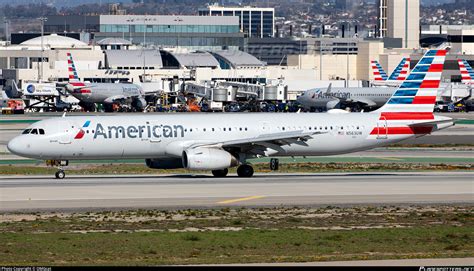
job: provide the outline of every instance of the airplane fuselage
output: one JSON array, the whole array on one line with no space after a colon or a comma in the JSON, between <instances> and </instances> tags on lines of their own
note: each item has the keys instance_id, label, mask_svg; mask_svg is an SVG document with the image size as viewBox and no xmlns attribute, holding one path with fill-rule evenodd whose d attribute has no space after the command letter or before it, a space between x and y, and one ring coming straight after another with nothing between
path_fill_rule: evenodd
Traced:
<instances>
[{"instance_id":1,"label":"airplane fuselage","mask_svg":"<svg viewBox=\"0 0 474 271\"><path fill-rule=\"evenodd\" d=\"M366 87L362 88L332 88L328 94L325 88L312 89L308 90L302 95L298 97L297 101L306 109L321 109L328 110L344 104L350 104L361 103L362 105L366 104L372 107L379 107L386 103L396 90L396 88L382 87Z\"/></svg>"},{"instance_id":2,"label":"airplane fuselage","mask_svg":"<svg viewBox=\"0 0 474 271\"><path fill-rule=\"evenodd\" d=\"M145 95L141 87L137 85L133 84L115 83L84 83L85 87L80 89L76 89L70 92L73 96L82 101L88 103L112 103L115 96L119 100L127 100L129 103L133 97L139 97Z\"/></svg>"},{"instance_id":3,"label":"airplane fuselage","mask_svg":"<svg viewBox=\"0 0 474 271\"><path fill-rule=\"evenodd\" d=\"M275 134L293 131L315 132L306 142L300 141L290 144L264 150L266 156L336 155L364 150L397 142L432 132L410 130L406 124L399 124L404 133L393 134L387 128L387 120L380 119L380 114L370 113L323 113L319 114L303 113L201 113L190 115L182 114L171 114L67 117L43 120L33 124L27 129L44 129L45 134L23 134L13 139L8 146L11 151L22 156L37 159L50 160L148 158L181 157L183 150L195 144L219 142L225 140L234 140L246 138L253 138L268 134Z\"/></svg>"}]
</instances>

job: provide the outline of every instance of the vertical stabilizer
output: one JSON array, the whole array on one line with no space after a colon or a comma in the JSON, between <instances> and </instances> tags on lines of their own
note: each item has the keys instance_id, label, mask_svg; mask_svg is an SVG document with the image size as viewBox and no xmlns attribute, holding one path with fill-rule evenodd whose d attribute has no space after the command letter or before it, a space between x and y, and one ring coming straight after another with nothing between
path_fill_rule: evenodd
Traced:
<instances>
[{"instance_id":1,"label":"vertical stabilizer","mask_svg":"<svg viewBox=\"0 0 474 271\"><path fill-rule=\"evenodd\" d=\"M437 91L439 87L446 54L447 50L429 50L420 60L410 74L384 106L377 110L377 112L387 113L401 117L410 119L411 116L418 115L421 112L432 115L436 99ZM409 114L416 111L418 114Z\"/></svg>"}]
</instances>

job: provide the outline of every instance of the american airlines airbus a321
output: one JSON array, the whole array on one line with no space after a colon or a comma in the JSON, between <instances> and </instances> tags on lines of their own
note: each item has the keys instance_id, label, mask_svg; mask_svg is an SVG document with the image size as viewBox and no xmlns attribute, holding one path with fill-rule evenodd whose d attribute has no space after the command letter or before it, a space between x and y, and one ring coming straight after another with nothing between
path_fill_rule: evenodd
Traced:
<instances>
[{"instance_id":1,"label":"american airlines airbus a321","mask_svg":"<svg viewBox=\"0 0 474 271\"><path fill-rule=\"evenodd\" d=\"M394 143L410 138L422 136L454 125L453 119L432 114L440 81L446 50L429 50L419 62L412 72L384 106L377 110L369 113L349 113L341 110L325 113L307 114L289 113L251 113L245 114L232 113L140 115L61 117L43 120L33 124L8 143L8 148L12 153L29 158L48 160L48 164L58 166L56 178L64 178L65 174L61 167L69 160L82 159L145 159L147 167L159 169L185 168L192 170L211 170L214 176L222 177L227 175L229 168L238 166L237 175L243 177L252 177L254 168L246 161L251 158L266 156L319 156L334 155L361 151Z\"/></svg>"}]
</instances>

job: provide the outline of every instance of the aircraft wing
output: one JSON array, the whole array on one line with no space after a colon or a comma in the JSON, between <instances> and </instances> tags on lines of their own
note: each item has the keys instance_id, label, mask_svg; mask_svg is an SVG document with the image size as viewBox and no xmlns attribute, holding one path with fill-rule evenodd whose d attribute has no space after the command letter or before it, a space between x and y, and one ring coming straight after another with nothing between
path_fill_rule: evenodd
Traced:
<instances>
[{"instance_id":1,"label":"aircraft wing","mask_svg":"<svg viewBox=\"0 0 474 271\"><path fill-rule=\"evenodd\" d=\"M346 101L349 102L356 103L360 103L364 104L368 106L376 106L377 104L371 100L369 99L359 98L355 98L357 99L350 99Z\"/></svg>"},{"instance_id":2,"label":"aircraft wing","mask_svg":"<svg viewBox=\"0 0 474 271\"><path fill-rule=\"evenodd\" d=\"M304 132L302 129L297 131L293 131L260 135L256 137L246 138L234 140L223 141L212 143L199 143L189 146L189 148L207 147L228 148L240 148L244 152L252 153L258 155L266 156L269 150L275 152L281 151L281 146L293 144L306 145L306 141L310 139L315 135L323 134L327 132Z\"/></svg>"},{"instance_id":3,"label":"aircraft wing","mask_svg":"<svg viewBox=\"0 0 474 271\"><path fill-rule=\"evenodd\" d=\"M122 95L113 95L115 96L111 96L104 100L105 103L114 103L114 102L127 99L129 97Z\"/></svg>"},{"instance_id":4,"label":"aircraft wing","mask_svg":"<svg viewBox=\"0 0 474 271\"><path fill-rule=\"evenodd\" d=\"M146 96L160 94L164 91L162 90L157 90L155 91L144 91L144 95Z\"/></svg>"}]
</instances>

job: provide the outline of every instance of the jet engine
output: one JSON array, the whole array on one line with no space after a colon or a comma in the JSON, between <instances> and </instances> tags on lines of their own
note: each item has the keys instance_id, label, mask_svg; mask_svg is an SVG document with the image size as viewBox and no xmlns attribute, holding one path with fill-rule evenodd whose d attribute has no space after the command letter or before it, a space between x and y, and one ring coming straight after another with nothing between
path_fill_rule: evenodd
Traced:
<instances>
[{"instance_id":1,"label":"jet engine","mask_svg":"<svg viewBox=\"0 0 474 271\"><path fill-rule=\"evenodd\" d=\"M182 158L164 158L162 159L147 159L145 160L147 167L154 169L172 169L183 168Z\"/></svg>"},{"instance_id":2,"label":"jet engine","mask_svg":"<svg viewBox=\"0 0 474 271\"><path fill-rule=\"evenodd\" d=\"M147 105L147 103L145 99L141 97L137 97L139 98L135 98L132 102L132 106L139 111L143 111Z\"/></svg>"},{"instance_id":3,"label":"jet engine","mask_svg":"<svg viewBox=\"0 0 474 271\"><path fill-rule=\"evenodd\" d=\"M197 148L195 149L190 149L183 151L182 158L184 168L195 170L217 170L224 169L238 165L238 161L235 157L225 150L213 148Z\"/></svg>"}]
</instances>

